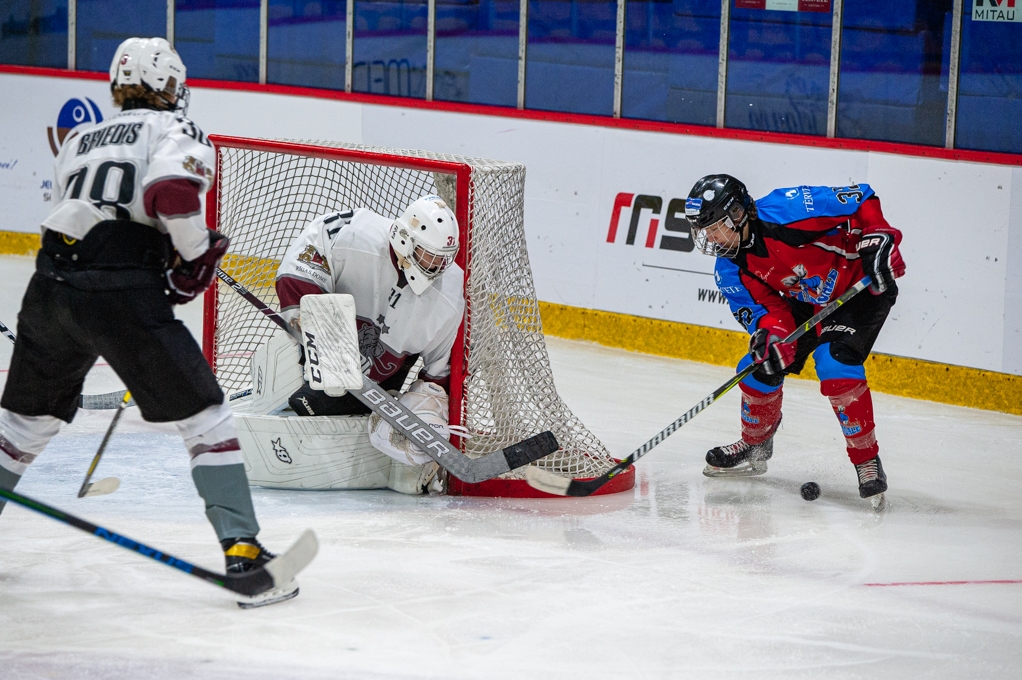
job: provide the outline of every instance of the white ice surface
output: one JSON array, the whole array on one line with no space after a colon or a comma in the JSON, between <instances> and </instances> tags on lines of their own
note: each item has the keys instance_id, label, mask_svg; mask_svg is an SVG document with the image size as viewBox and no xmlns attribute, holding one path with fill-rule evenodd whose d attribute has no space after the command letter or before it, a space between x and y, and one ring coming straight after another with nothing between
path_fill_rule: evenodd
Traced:
<instances>
[{"instance_id":1,"label":"white ice surface","mask_svg":"<svg viewBox=\"0 0 1022 680\"><path fill-rule=\"evenodd\" d=\"M891 486L888 512L875 516L859 497L830 407L812 382L791 380L786 386L785 420L767 476L735 481L702 477L703 453L711 446L737 438L737 395L731 394L698 416L640 462L634 492L584 499L514 500L402 496L392 492L296 492L253 490L266 544L279 550L308 526L320 536L321 554L300 577L301 595L291 602L243 612L220 590L23 508L10 505L0 519L0 678L309 679L740 678L1016 678L1022 676L1022 583L874 587L868 583L1022 580L1021 418L875 394L879 438ZM17 490L208 568L220 569L221 555L190 480L186 452L170 429L145 424L133 408L124 419L97 474L122 478L122 489L108 497L77 500L74 494L112 413L82 411L31 469ZM548 342L559 389L567 402L616 454L630 452L728 378L728 368L655 358L553 339ZM0 260L0 319L12 324L32 262L8 257ZM116 390L118 382L99 368L86 391ZM797 491L807 479L821 483L822 498L807 504ZM199 321L196 308L184 310L191 325Z\"/></svg>"}]
</instances>

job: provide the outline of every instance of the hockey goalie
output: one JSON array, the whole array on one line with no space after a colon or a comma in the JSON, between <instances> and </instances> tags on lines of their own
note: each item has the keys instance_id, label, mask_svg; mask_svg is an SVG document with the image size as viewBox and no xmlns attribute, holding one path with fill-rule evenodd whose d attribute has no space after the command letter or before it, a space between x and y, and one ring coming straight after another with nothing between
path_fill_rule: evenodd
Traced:
<instances>
[{"instance_id":1,"label":"hockey goalie","mask_svg":"<svg viewBox=\"0 0 1022 680\"><path fill-rule=\"evenodd\" d=\"M239 435L251 483L267 487L323 489L352 488L389 488L412 494L445 492L446 474L431 458L345 390L360 387L362 375L367 375L396 397L421 359L421 372L398 400L444 437L449 439L447 394L450 384L450 356L464 313L464 271L453 261L459 249L459 228L452 210L440 196L428 195L414 201L394 220L364 208L321 215L310 222L288 248L277 271L276 286L282 315L302 339L301 347L288 333L278 332L252 358L252 396L238 406Z\"/></svg>"}]
</instances>

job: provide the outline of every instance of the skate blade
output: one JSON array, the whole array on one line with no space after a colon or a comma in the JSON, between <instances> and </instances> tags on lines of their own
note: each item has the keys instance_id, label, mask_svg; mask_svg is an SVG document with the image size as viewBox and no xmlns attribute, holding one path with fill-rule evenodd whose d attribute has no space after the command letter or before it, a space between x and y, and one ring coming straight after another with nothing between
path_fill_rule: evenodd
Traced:
<instances>
[{"instance_id":1,"label":"skate blade","mask_svg":"<svg viewBox=\"0 0 1022 680\"><path fill-rule=\"evenodd\" d=\"M886 498L884 492L870 497L869 498L873 511L877 513L883 512L887 506Z\"/></svg>"},{"instance_id":2,"label":"skate blade","mask_svg":"<svg viewBox=\"0 0 1022 680\"><path fill-rule=\"evenodd\" d=\"M253 597L237 601L238 606L243 609L252 609L266 606L292 599L299 594L299 589L298 584L294 581L292 581L284 587L270 590Z\"/></svg>"},{"instance_id":3,"label":"skate blade","mask_svg":"<svg viewBox=\"0 0 1022 680\"><path fill-rule=\"evenodd\" d=\"M707 464L703 471L704 476L713 478L722 477L744 477L759 476L767 473L767 465L766 461L748 461L731 468L720 468Z\"/></svg>"}]
</instances>

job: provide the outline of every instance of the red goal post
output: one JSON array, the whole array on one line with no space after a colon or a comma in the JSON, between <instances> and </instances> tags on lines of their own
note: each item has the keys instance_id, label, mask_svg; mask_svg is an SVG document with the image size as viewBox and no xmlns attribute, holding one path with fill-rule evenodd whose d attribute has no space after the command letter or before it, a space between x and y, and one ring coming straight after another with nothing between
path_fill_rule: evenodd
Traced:
<instances>
[{"instance_id":1,"label":"red goal post","mask_svg":"<svg viewBox=\"0 0 1022 680\"><path fill-rule=\"evenodd\" d=\"M408 203L426 193L437 193L453 206L459 225L462 245L455 260L465 273L466 316L453 347L451 361L450 424L463 426L473 435L466 440L454 436L451 440L469 456L495 450L550 428L563 448L535 464L567 477L596 477L616 462L592 433L570 412L556 393L545 347L524 237L524 165L411 150L384 149L352 144L296 142L209 135L217 153L217 176L207 196L207 225L230 236L231 248L223 263L224 270L273 307L278 306L273 281L283 252L311 218L329 211L365 207L388 217L396 217ZM219 282L207 291L204 301L203 352L228 394L249 388L248 356L275 331L274 325L238 295L220 289ZM547 497L527 485L519 471L475 485L451 478L448 492L459 495ZM601 489L604 494L624 491L634 486L634 468Z\"/></svg>"}]
</instances>

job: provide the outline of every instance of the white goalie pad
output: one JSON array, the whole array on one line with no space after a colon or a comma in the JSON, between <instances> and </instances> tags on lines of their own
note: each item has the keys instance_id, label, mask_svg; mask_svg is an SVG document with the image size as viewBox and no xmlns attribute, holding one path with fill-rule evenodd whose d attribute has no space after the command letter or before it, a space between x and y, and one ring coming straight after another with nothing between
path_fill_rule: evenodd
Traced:
<instances>
[{"instance_id":1,"label":"white goalie pad","mask_svg":"<svg viewBox=\"0 0 1022 680\"><path fill-rule=\"evenodd\" d=\"M303 417L258 416L239 413L236 418L238 436L246 466L246 472L251 484L271 488L304 489L373 489L388 488L392 459L377 451L368 440L368 416Z\"/></svg>"},{"instance_id":2,"label":"white goalie pad","mask_svg":"<svg viewBox=\"0 0 1022 680\"><path fill-rule=\"evenodd\" d=\"M252 395L233 405L235 411L256 415L264 415L274 413L287 405L288 398L303 384L303 375L300 363L300 346L287 332L279 331L257 349L250 361L251 383Z\"/></svg>"},{"instance_id":3,"label":"white goalie pad","mask_svg":"<svg viewBox=\"0 0 1022 680\"><path fill-rule=\"evenodd\" d=\"M398 400L442 437L449 440L450 436L448 424L448 397L443 388L433 383L417 380L410 387L408 391ZM418 466L433 462L432 458L400 432L396 432L390 424L374 413L370 418L370 440L377 449L391 457L399 464Z\"/></svg>"},{"instance_id":4,"label":"white goalie pad","mask_svg":"<svg viewBox=\"0 0 1022 680\"><path fill-rule=\"evenodd\" d=\"M350 389L359 389L363 385L362 362L355 319L355 308L353 296L345 294L321 294L302 296L300 303L301 328L306 358L304 375L311 388L324 391L329 396L342 396Z\"/></svg>"}]
</instances>

